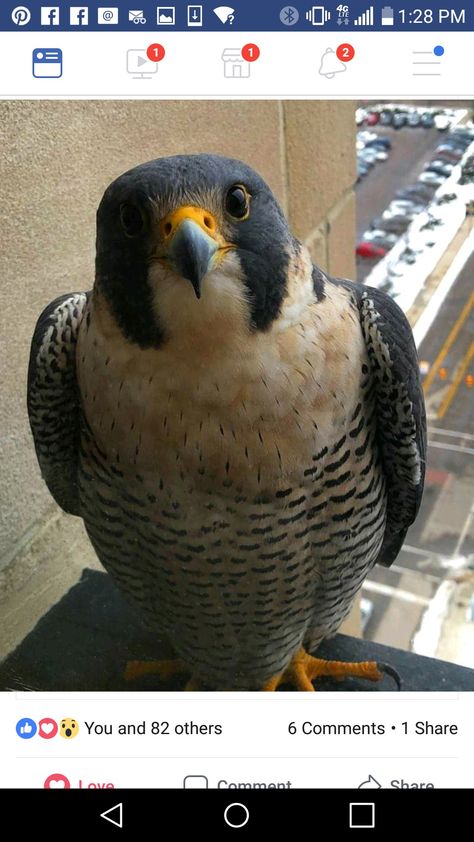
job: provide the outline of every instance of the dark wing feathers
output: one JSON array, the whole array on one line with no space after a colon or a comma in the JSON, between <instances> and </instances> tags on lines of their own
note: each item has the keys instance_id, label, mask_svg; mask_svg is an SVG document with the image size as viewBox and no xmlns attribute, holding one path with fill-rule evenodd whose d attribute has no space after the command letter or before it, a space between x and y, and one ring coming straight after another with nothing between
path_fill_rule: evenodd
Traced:
<instances>
[{"instance_id":1,"label":"dark wing feathers","mask_svg":"<svg viewBox=\"0 0 474 842\"><path fill-rule=\"evenodd\" d=\"M377 434L386 478L388 502L387 521L383 544L377 562L385 566L390 566L397 556L403 543L409 526L415 519L421 503L424 483L426 456L426 421L424 399L420 380L418 359L411 329L405 316L393 299L378 290L366 288L361 296L360 307L362 327L367 346L376 393L377 413Z\"/></svg>"},{"instance_id":2,"label":"dark wing feathers","mask_svg":"<svg viewBox=\"0 0 474 842\"><path fill-rule=\"evenodd\" d=\"M79 432L80 417L75 358L78 329L82 320L89 293L72 293L60 297L50 303L38 319L32 341L28 373L28 389L27 400L29 419L42 476L55 500L62 509L71 514L80 515L77 482L77 471L79 452Z\"/></svg>"},{"instance_id":3,"label":"dark wing feathers","mask_svg":"<svg viewBox=\"0 0 474 842\"><path fill-rule=\"evenodd\" d=\"M411 328L403 312L391 297L379 290L342 281L343 285L351 290L358 303L362 329L369 357L376 395L377 435L385 475L388 503L386 528L383 543L377 561L381 565L390 566L399 553L409 526L415 519L421 503L424 483L426 455L426 419L423 392L420 380L418 358Z\"/></svg>"}]
</instances>

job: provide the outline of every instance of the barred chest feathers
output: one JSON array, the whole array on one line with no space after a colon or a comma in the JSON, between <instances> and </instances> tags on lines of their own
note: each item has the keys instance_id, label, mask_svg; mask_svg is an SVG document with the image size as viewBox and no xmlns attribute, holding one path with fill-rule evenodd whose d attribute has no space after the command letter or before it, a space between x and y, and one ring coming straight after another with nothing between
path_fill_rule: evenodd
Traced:
<instances>
[{"instance_id":1,"label":"barred chest feathers","mask_svg":"<svg viewBox=\"0 0 474 842\"><path fill-rule=\"evenodd\" d=\"M300 483L314 456L328 441L337 440L339 430L343 432L360 398L361 366L366 354L356 310L344 292L328 290L325 300L298 309L291 301L270 333L249 332L242 319L235 319L232 335L219 329L220 321L213 316L213 324L187 325L161 349L142 350L124 341L103 303L91 302L91 317L83 322L77 353L79 383L85 416L98 446L123 472L144 474L152 484L161 481L166 485L183 482L191 488L220 490L224 496L233 495L232 487L245 488L247 494L274 493L292 483ZM288 323L287 310L292 316L292 323Z\"/></svg>"}]
</instances>

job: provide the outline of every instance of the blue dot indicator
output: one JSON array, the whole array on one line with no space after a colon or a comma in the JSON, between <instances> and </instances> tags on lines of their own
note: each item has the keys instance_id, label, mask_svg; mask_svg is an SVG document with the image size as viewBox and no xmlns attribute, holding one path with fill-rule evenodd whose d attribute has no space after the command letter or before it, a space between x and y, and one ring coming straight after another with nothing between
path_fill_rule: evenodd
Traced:
<instances>
[{"instance_id":1,"label":"blue dot indicator","mask_svg":"<svg viewBox=\"0 0 474 842\"><path fill-rule=\"evenodd\" d=\"M443 46L439 45L438 45L434 47L433 52L436 56L440 57L443 56L445 51Z\"/></svg>"}]
</instances>

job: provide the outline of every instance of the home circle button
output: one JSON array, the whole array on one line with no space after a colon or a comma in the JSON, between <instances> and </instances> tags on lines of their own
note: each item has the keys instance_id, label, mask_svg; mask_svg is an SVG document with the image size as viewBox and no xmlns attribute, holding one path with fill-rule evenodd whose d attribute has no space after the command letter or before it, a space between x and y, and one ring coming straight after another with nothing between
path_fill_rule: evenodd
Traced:
<instances>
[{"instance_id":1,"label":"home circle button","mask_svg":"<svg viewBox=\"0 0 474 842\"><path fill-rule=\"evenodd\" d=\"M246 825L249 820L249 812L246 806L235 801L227 806L224 812L224 819L227 825L233 828L240 828Z\"/></svg>"}]
</instances>

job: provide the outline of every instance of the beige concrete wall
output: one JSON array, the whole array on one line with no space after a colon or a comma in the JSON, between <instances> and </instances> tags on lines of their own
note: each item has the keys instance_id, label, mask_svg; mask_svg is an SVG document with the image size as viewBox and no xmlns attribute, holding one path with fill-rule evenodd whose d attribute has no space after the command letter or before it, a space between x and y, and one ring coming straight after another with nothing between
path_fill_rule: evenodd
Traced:
<instances>
[{"instance_id":1,"label":"beige concrete wall","mask_svg":"<svg viewBox=\"0 0 474 842\"><path fill-rule=\"evenodd\" d=\"M88 289L92 286L96 207L107 184L126 169L154 157L178 153L208 151L243 158L264 176L282 203L295 234L309 244L315 260L331 273L353 277L354 261L354 104L349 102L204 101L200 102L117 101L99 102L4 102L0 102L0 277L2 353L0 359L1 398L0 403L0 570L27 551L37 535L50 542L50 553L58 552L62 540L56 509L40 477L26 416L26 375L30 340L39 311L54 297L65 292ZM88 561L91 557L84 538L83 552ZM48 517L54 524L54 530L46 530Z\"/></svg>"}]
</instances>

